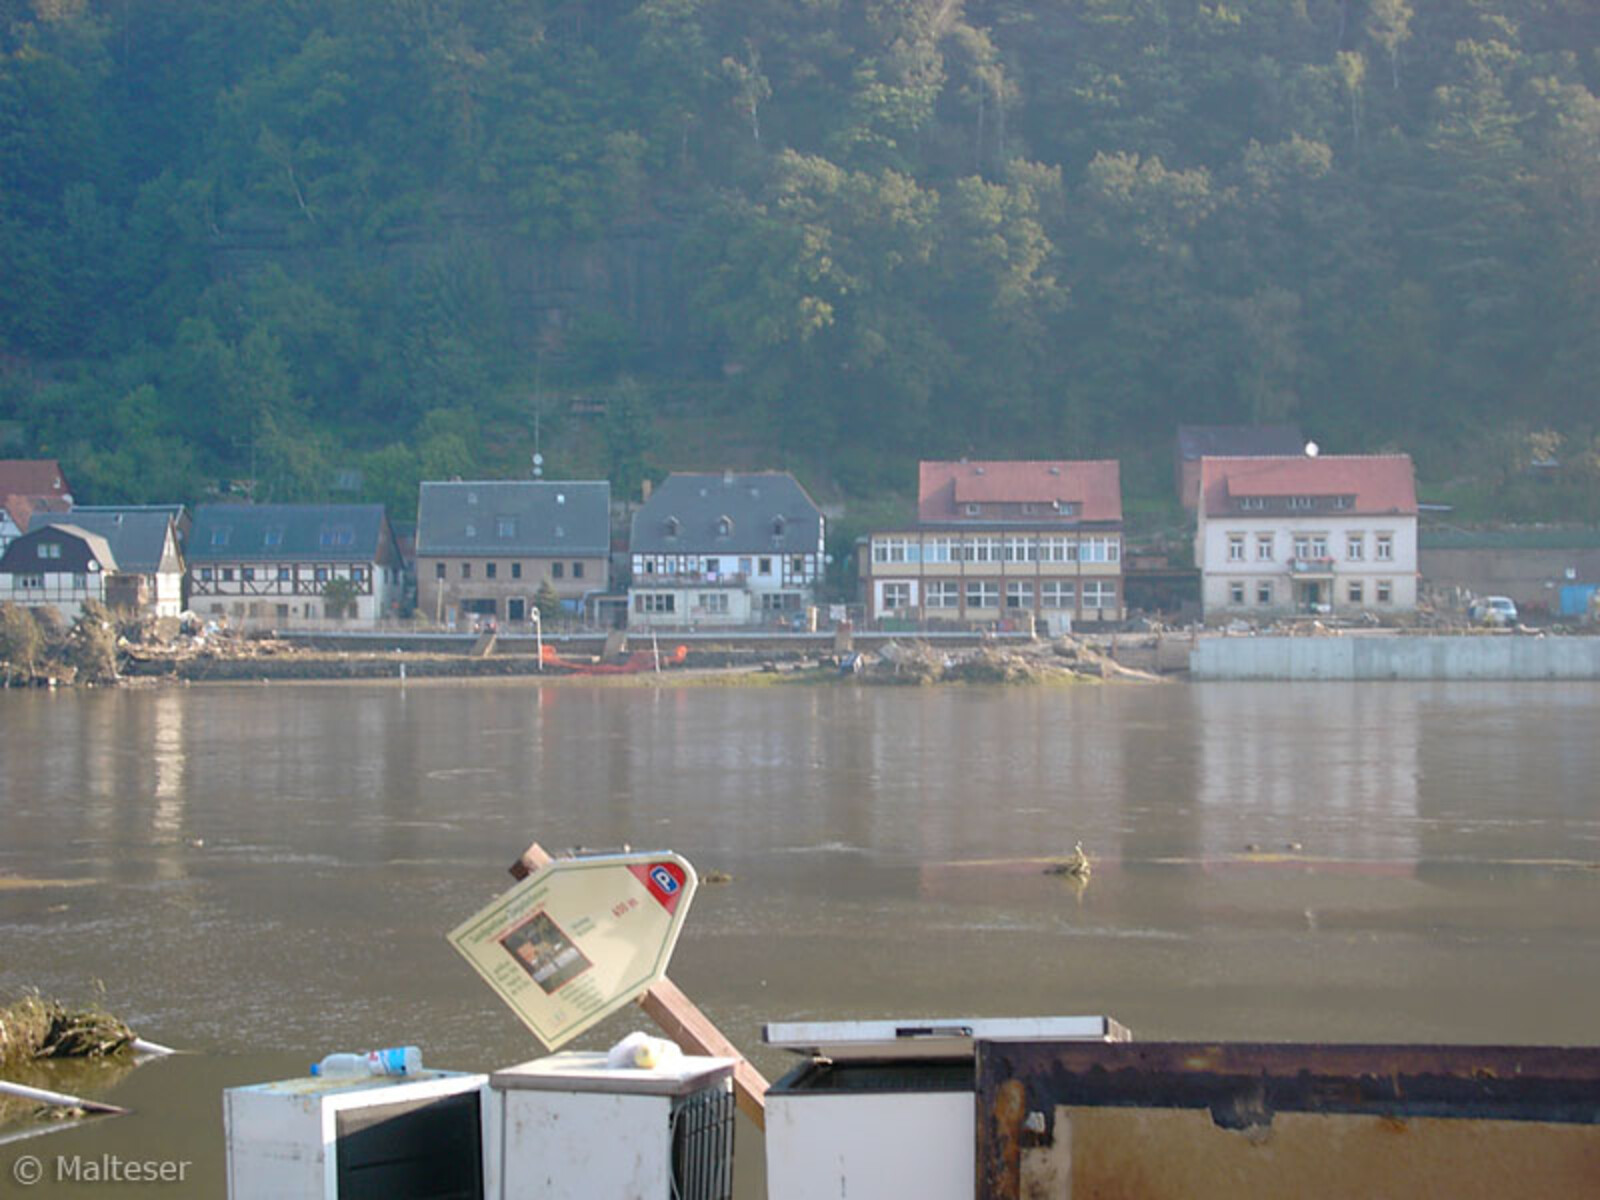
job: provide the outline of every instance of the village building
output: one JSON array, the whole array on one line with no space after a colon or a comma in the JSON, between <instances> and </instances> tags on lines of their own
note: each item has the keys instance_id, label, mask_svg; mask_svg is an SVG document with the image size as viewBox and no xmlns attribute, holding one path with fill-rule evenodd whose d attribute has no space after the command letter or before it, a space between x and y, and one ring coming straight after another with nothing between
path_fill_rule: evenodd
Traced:
<instances>
[{"instance_id":1,"label":"village building","mask_svg":"<svg viewBox=\"0 0 1600 1200\"><path fill-rule=\"evenodd\" d=\"M0 556L0 603L10 603L29 608L52 608L69 622L78 619L87 601L107 602L107 580L117 572L117 562L105 538L72 524L46 526L14 537Z\"/></svg>"},{"instance_id":2,"label":"village building","mask_svg":"<svg viewBox=\"0 0 1600 1200\"><path fill-rule=\"evenodd\" d=\"M10 541L29 530L33 515L40 512L65 512L73 507L73 496L58 462L54 460L0 459L0 552L4 551Z\"/></svg>"},{"instance_id":3,"label":"village building","mask_svg":"<svg viewBox=\"0 0 1600 1200\"><path fill-rule=\"evenodd\" d=\"M105 580L104 601L110 609L147 616L177 617L184 608L184 563L180 545L179 523L183 513L181 506L96 507L74 509L68 513L35 513L32 519L29 532L52 526L71 526L103 537L115 560L116 568Z\"/></svg>"},{"instance_id":4,"label":"village building","mask_svg":"<svg viewBox=\"0 0 1600 1200\"><path fill-rule=\"evenodd\" d=\"M860 547L857 567L869 622L1045 625L1052 633L1068 630L1074 622L1110 622L1123 620L1123 522L1119 463L1111 460L1075 461L941 461L920 463L918 517L915 525L872 533Z\"/></svg>"},{"instance_id":5,"label":"village building","mask_svg":"<svg viewBox=\"0 0 1600 1200\"><path fill-rule=\"evenodd\" d=\"M718 627L808 623L826 567L824 514L789 472L729 473L716 474L674 473L653 490L633 518L630 546L632 583L629 589L628 625L663 627Z\"/></svg>"},{"instance_id":6,"label":"village building","mask_svg":"<svg viewBox=\"0 0 1600 1200\"><path fill-rule=\"evenodd\" d=\"M567 614L580 617L610 586L610 484L605 481L509 481L427 482L421 483L415 546L418 615L451 628L493 622L517 626L536 620L535 600L542 585L548 584Z\"/></svg>"},{"instance_id":7,"label":"village building","mask_svg":"<svg viewBox=\"0 0 1600 1200\"><path fill-rule=\"evenodd\" d=\"M1418 579L1417 506L1413 465L1408 455L1334 456L1301 455L1203 459L1194 556L1201 572L1202 607L1206 617L1274 617L1289 614L1398 614L1415 610Z\"/></svg>"},{"instance_id":8,"label":"village building","mask_svg":"<svg viewBox=\"0 0 1600 1200\"><path fill-rule=\"evenodd\" d=\"M204 617L223 617L240 625L315 626L330 620L370 624L397 615L404 589L403 567L382 505L213 504L197 506L187 552L187 585L191 610Z\"/></svg>"}]
</instances>

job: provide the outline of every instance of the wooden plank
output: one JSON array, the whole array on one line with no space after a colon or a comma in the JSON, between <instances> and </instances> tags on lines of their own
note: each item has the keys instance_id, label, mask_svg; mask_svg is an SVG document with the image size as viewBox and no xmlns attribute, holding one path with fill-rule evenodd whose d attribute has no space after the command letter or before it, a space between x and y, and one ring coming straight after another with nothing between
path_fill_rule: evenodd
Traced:
<instances>
[{"instance_id":1,"label":"wooden plank","mask_svg":"<svg viewBox=\"0 0 1600 1200\"><path fill-rule=\"evenodd\" d=\"M641 995L637 1003L667 1036L689 1054L731 1058L736 1060L733 1078L734 1095L739 1107L760 1130L765 1131L764 1098L769 1085L765 1078L697 1006L670 979L664 978ZM536 841L529 846L509 869L510 874L519 881L554 860Z\"/></svg>"}]
</instances>

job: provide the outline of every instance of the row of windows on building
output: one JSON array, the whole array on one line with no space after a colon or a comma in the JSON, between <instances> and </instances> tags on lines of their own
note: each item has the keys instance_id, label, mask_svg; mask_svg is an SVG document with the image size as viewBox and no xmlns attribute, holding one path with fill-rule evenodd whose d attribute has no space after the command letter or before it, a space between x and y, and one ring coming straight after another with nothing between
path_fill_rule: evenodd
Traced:
<instances>
[{"instance_id":1,"label":"row of windows on building","mask_svg":"<svg viewBox=\"0 0 1600 1200\"><path fill-rule=\"evenodd\" d=\"M322 548L333 548L353 546L355 542L355 531L353 526L346 525L322 526L317 540ZM227 547L232 543L233 527L229 525L222 525L211 528L210 545L215 548ZM282 547L285 533L284 527L272 526L262 531L262 546L269 548Z\"/></svg>"},{"instance_id":2,"label":"row of windows on building","mask_svg":"<svg viewBox=\"0 0 1600 1200\"><path fill-rule=\"evenodd\" d=\"M1369 594L1373 603L1387 605L1393 602L1393 580L1380 579L1375 581L1351 580L1345 583L1346 602L1352 605L1367 604ZM1229 582L1229 599L1231 606L1245 607L1252 588L1256 605L1265 607L1274 605L1277 601L1277 594L1272 580L1259 580L1250 585L1240 579ZM1371 582L1370 593L1367 587Z\"/></svg>"},{"instance_id":3,"label":"row of windows on building","mask_svg":"<svg viewBox=\"0 0 1600 1200\"><path fill-rule=\"evenodd\" d=\"M636 613L661 615L678 613L678 594L671 592L635 592L633 599L633 608ZM693 592L688 609L691 615L727 615L730 611L729 592ZM766 614L798 611L801 606L801 594L792 592L763 593L759 598L759 610Z\"/></svg>"},{"instance_id":4,"label":"row of windows on building","mask_svg":"<svg viewBox=\"0 0 1600 1200\"><path fill-rule=\"evenodd\" d=\"M367 568L357 566L349 568L347 572L323 566L309 569L309 576L303 569L286 566L269 568L241 567L198 567L198 579L203 582L251 582L274 581L286 582L309 577L317 582L324 582L332 578L348 578L355 582L366 582L370 573Z\"/></svg>"},{"instance_id":5,"label":"row of windows on building","mask_svg":"<svg viewBox=\"0 0 1600 1200\"><path fill-rule=\"evenodd\" d=\"M563 561L551 561L549 565L551 578L559 580L568 577L568 564ZM499 579L499 562L490 561L483 564L483 577L488 580ZM570 576L574 579L585 578L585 564L581 561L571 561L570 566ZM523 578L523 562L513 561L509 565L509 579L518 580ZM465 580L473 578L473 562L460 562L459 567L459 578ZM441 561L435 563L434 578L441 581L447 579L447 564Z\"/></svg>"},{"instance_id":6,"label":"row of windows on building","mask_svg":"<svg viewBox=\"0 0 1600 1200\"><path fill-rule=\"evenodd\" d=\"M689 555L664 555L660 556L640 556L635 559L635 573L648 576L691 577L716 577L726 574L766 577L772 576L779 556L717 557L704 557ZM814 572L814 560L805 555L792 555L788 562L791 577L805 577Z\"/></svg>"},{"instance_id":7,"label":"row of windows on building","mask_svg":"<svg viewBox=\"0 0 1600 1200\"><path fill-rule=\"evenodd\" d=\"M872 562L877 563L950 563L973 562L1117 563L1121 557L1121 539L1115 536L1066 537L1062 536L930 536L921 538L886 536L872 538Z\"/></svg>"},{"instance_id":8,"label":"row of windows on building","mask_svg":"<svg viewBox=\"0 0 1600 1200\"><path fill-rule=\"evenodd\" d=\"M41 573L15 575L15 587L19 590L27 590L34 591L43 590L46 585L46 576ZM71 589L78 591L86 591L88 587L88 575L83 573L75 573L72 577ZM57 588L61 586L59 582L61 576L57 574Z\"/></svg>"},{"instance_id":9,"label":"row of windows on building","mask_svg":"<svg viewBox=\"0 0 1600 1200\"><path fill-rule=\"evenodd\" d=\"M923 590L923 607L927 609L960 609L964 597L966 609L997 609L1001 607L1002 585L996 581L963 581L948 580L925 582ZM1004 583L1004 607L1011 609L1077 609L1081 581L1067 580L1047 580L1038 582L1036 607L1034 580L1013 580ZM1081 584L1082 608L1087 609L1115 608L1117 604L1117 586L1114 580L1083 580ZM912 608L912 584L908 581L885 581L882 585L882 609L887 610Z\"/></svg>"},{"instance_id":10,"label":"row of windows on building","mask_svg":"<svg viewBox=\"0 0 1600 1200\"><path fill-rule=\"evenodd\" d=\"M1307 533L1292 535L1293 558L1297 559L1324 560L1330 559L1330 537L1326 534ZM1364 532L1349 532L1344 537L1344 556L1347 561L1365 561L1367 536ZM1271 533L1255 534L1255 561L1274 561L1278 536ZM1373 534L1373 556L1375 561L1394 561L1394 536L1390 533ZM1228 538L1228 560L1234 562L1247 561L1247 535L1240 533L1229 533Z\"/></svg>"}]
</instances>

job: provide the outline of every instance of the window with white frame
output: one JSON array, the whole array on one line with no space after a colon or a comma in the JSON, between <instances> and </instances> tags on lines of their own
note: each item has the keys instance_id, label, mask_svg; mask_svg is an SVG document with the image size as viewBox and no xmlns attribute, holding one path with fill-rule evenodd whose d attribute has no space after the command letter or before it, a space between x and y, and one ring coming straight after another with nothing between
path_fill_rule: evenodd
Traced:
<instances>
[{"instance_id":1,"label":"window with white frame","mask_svg":"<svg viewBox=\"0 0 1600 1200\"><path fill-rule=\"evenodd\" d=\"M1029 537L1019 536L1007 536L1004 541L1004 561L1009 562L1031 562L1036 560L1035 540Z\"/></svg>"},{"instance_id":2,"label":"window with white frame","mask_svg":"<svg viewBox=\"0 0 1600 1200\"><path fill-rule=\"evenodd\" d=\"M927 608L956 609L960 607L960 584L954 580L941 580L925 583L925 603Z\"/></svg>"},{"instance_id":3,"label":"window with white frame","mask_svg":"<svg viewBox=\"0 0 1600 1200\"><path fill-rule=\"evenodd\" d=\"M1243 581L1236 580L1229 583L1229 602L1235 606L1242 606L1245 602L1245 585Z\"/></svg>"},{"instance_id":4,"label":"window with white frame","mask_svg":"<svg viewBox=\"0 0 1600 1200\"><path fill-rule=\"evenodd\" d=\"M1376 584L1376 599L1379 604L1388 604L1392 602L1392 581L1388 580L1379 580Z\"/></svg>"},{"instance_id":5,"label":"window with white frame","mask_svg":"<svg viewBox=\"0 0 1600 1200\"><path fill-rule=\"evenodd\" d=\"M1257 496L1246 496L1240 498L1239 503L1241 509L1248 510L1261 510L1265 508L1265 498Z\"/></svg>"},{"instance_id":6,"label":"window with white frame","mask_svg":"<svg viewBox=\"0 0 1600 1200\"><path fill-rule=\"evenodd\" d=\"M915 554L917 547L913 541L905 537L883 537L872 540L873 561L877 563L903 563L917 560Z\"/></svg>"},{"instance_id":7,"label":"window with white frame","mask_svg":"<svg viewBox=\"0 0 1600 1200\"><path fill-rule=\"evenodd\" d=\"M17 588L24 590L33 590L44 589L44 575L37 574L21 574L17 576Z\"/></svg>"},{"instance_id":8,"label":"window with white frame","mask_svg":"<svg viewBox=\"0 0 1600 1200\"><path fill-rule=\"evenodd\" d=\"M1228 561L1241 562L1246 559L1246 540L1244 534L1228 534L1227 557Z\"/></svg>"},{"instance_id":9,"label":"window with white frame","mask_svg":"<svg viewBox=\"0 0 1600 1200\"><path fill-rule=\"evenodd\" d=\"M1120 539L1114 536L1095 536L1082 539L1079 552L1080 560L1086 563L1114 563L1120 561Z\"/></svg>"},{"instance_id":10,"label":"window with white frame","mask_svg":"<svg viewBox=\"0 0 1600 1200\"><path fill-rule=\"evenodd\" d=\"M1256 560L1261 561L1271 561L1274 557L1274 536L1270 534L1258 534L1256 541Z\"/></svg>"},{"instance_id":11,"label":"window with white frame","mask_svg":"<svg viewBox=\"0 0 1600 1200\"><path fill-rule=\"evenodd\" d=\"M966 606L970 609L987 609L999 607L999 588L997 582L969 581L966 585Z\"/></svg>"},{"instance_id":12,"label":"window with white frame","mask_svg":"<svg viewBox=\"0 0 1600 1200\"><path fill-rule=\"evenodd\" d=\"M1006 583L1006 607L1012 609L1033 609L1033 582L1029 580L1013 580Z\"/></svg>"},{"instance_id":13,"label":"window with white frame","mask_svg":"<svg viewBox=\"0 0 1600 1200\"><path fill-rule=\"evenodd\" d=\"M1038 538L1037 559L1042 562L1057 563L1073 562L1077 560L1077 542L1074 538L1056 536Z\"/></svg>"},{"instance_id":14,"label":"window with white frame","mask_svg":"<svg viewBox=\"0 0 1600 1200\"><path fill-rule=\"evenodd\" d=\"M1313 499L1309 496L1292 496L1289 501L1289 507L1292 509L1310 509L1313 505Z\"/></svg>"},{"instance_id":15,"label":"window with white frame","mask_svg":"<svg viewBox=\"0 0 1600 1200\"><path fill-rule=\"evenodd\" d=\"M1349 582L1347 589L1348 602L1353 605L1359 605L1364 603L1364 591L1362 581L1354 580Z\"/></svg>"},{"instance_id":16,"label":"window with white frame","mask_svg":"<svg viewBox=\"0 0 1600 1200\"><path fill-rule=\"evenodd\" d=\"M886 610L908 608L911 603L911 583L907 581L887 581L882 584L882 608Z\"/></svg>"},{"instance_id":17,"label":"window with white frame","mask_svg":"<svg viewBox=\"0 0 1600 1200\"><path fill-rule=\"evenodd\" d=\"M947 563L956 561L956 539L948 536L934 536L923 540L923 561L929 563Z\"/></svg>"},{"instance_id":18,"label":"window with white frame","mask_svg":"<svg viewBox=\"0 0 1600 1200\"><path fill-rule=\"evenodd\" d=\"M1364 557L1365 536L1363 532L1349 532L1346 536L1346 558L1350 561L1362 561Z\"/></svg>"},{"instance_id":19,"label":"window with white frame","mask_svg":"<svg viewBox=\"0 0 1600 1200\"><path fill-rule=\"evenodd\" d=\"M1394 548L1393 535L1388 533L1378 533L1375 539L1375 558L1380 561L1393 561L1394 555Z\"/></svg>"},{"instance_id":20,"label":"window with white frame","mask_svg":"<svg viewBox=\"0 0 1600 1200\"><path fill-rule=\"evenodd\" d=\"M51 542L43 542L38 545L38 557L42 559L61 559L61 543Z\"/></svg>"},{"instance_id":21,"label":"window with white frame","mask_svg":"<svg viewBox=\"0 0 1600 1200\"><path fill-rule=\"evenodd\" d=\"M974 517L980 515L981 509L980 505L976 503L967 503L964 510L966 515Z\"/></svg>"},{"instance_id":22,"label":"window with white frame","mask_svg":"<svg viewBox=\"0 0 1600 1200\"><path fill-rule=\"evenodd\" d=\"M1260 581L1257 585L1256 601L1259 606L1270 606L1273 602L1273 587L1271 581Z\"/></svg>"},{"instance_id":23,"label":"window with white frame","mask_svg":"<svg viewBox=\"0 0 1600 1200\"><path fill-rule=\"evenodd\" d=\"M676 612L676 594L670 593L641 592L635 595L634 611L643 614L670 614Z\"/></svg>"},{"instance_id":24,"label":"window with white frame","mask_svg":"<svg viewBox=\"0 0 1600 1200\"><path fill-rule=\"evenodd\" d=\"M695 607L697 611L710 615L726 615L729 611L729 596L727 592L705 592L697 593L695 599Z\"/></svg>"},{"instance_id":25,"label":"window with white frame","mask_svg":"<svg viewBox=\"0 0 1600 1200\"><path fill-rule=\"evenodd\" d=\"M1117 591L1115 582L1107 580L1090 580L1083 583L1083 605L1085 609L1106 609L1115 608L1117 603Z\"/></svg>"},{"instance_id":26,"label":"window with white frame","mask_svg":"<svg viewBox=\"0 0 1600 1200\"><path fill-rule=\"evenodd\" d=\"M966 539L962 545L962 556L964 561L973 562L999 562L1001 553L1001 544L999 537L980 536Z\"/></svg>"},{"instance_id":27,"label":"window with white frame","mask_svg":"<svg viewBox=\"0 0 1600 1200\"><path fill-rule=\"evenodd\" d=\"M1041 583L1040 594L1042 607L1054 609L1070 609L1076 606L1076 590L1075 583L1071 581L1047 580Z\"/></svg>"}]
</instances>

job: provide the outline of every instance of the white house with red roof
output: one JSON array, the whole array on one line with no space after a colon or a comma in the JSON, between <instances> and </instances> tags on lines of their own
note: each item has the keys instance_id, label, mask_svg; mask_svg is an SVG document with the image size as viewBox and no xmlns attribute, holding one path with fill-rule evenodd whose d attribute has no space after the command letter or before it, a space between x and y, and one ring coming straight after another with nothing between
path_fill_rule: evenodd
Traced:
<instances>
[{"instance_id":1,"label":"white house with red roof","mask_svg":"<svg viewBox=\"0 0 1600 1200\"><path fill-rule=\"evenodd\" d=\"M1110 460L1058 461L933 461L920 463L917 524L873 533L859 545L858 570L869 622L995 624L1040 620L1057 629L1076 621L1117 621L1124 616L1122 577L1122 508L1119 463Z\"/></svg>"},{"instance_id":2,"label":"white house with red roof","mask_svg":"<svg viewBox=\"0 0 1600 1200\"><path fill-rule=\"evenodd\" d=\"M1417 505L1413 464L1407 454L1363 456L1313 456L1205 457L1201 463L1195 558L1201 573L1202 606L1207 617L1268 617L1294 613L1343 614L1406 612L1415 609L1417 593Z\"/></svg>"}]
</instances>

